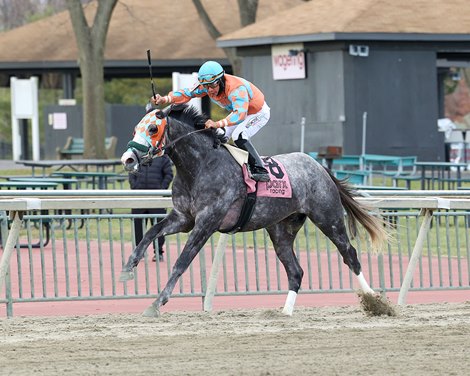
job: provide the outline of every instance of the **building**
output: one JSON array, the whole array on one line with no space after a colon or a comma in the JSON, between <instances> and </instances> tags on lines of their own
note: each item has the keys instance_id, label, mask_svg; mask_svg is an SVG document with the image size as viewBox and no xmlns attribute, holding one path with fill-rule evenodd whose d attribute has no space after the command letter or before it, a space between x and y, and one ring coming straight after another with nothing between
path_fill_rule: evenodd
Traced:
<instances>
[{"instance_id":1,"label":"building","mask_svg":"<svg viewBox=\"0 0 470 376\"><path fill-rule=\"evenodd\" d=\"M104 71L105 79L141 77L149 77L149 69L147 61L146 50L152 50L153 77L171 77L172 72L189 73L197 71L200 65L207 60L217 60L230 72L231 68L223 50L218 47L203 25L191 0L120 0L117 4L112 16L106 43ZM0 34L0 86L8 86L10 76L25 78L38 75L41 85L64 88L63 98L73 98L76 78L80 76L77 47L68 12L66 11ZM234 0L203 0L202 2L217 28L224 34L240 28L238 13L238 2ZM134 126L142 108L135 108L130 111L123 111L121 106L107 106L107 132L124 132L118 135L118 150L125 146L130 133L129 129ZM55 146L64 145L68 135L81 136L81 118L75 118L72 123L74 128L54 133L53 139L46 139L47 148L42 151L42 157L53 158ZM260 0L256 19L263 19L273 14L300 4L303 0ZM85 12L91 23L96 3L92 3L86 6ZM42 122L43 130L50 136L46 115ZM71 114L77 114L76 109L66 107L62 109ZM150 97L150 85L141 89L147 90Z\"/></svg>"},{"instance_id":2,"label":"building","mask_svg":"<svg viewBox=\"0 0 470 376\"><path fill-rule=\"evenodd\" d=\"M240 30L236 1L203 0L204 4L223 34L216 44L202 25L191 0L170 1L136 0L120 0L114 12L109 31L105 55L105 78L110 79L120 77L149 77L145 50L152 49L154 77L170 76L172 71L188 73L196 70L207 59L219 60L230 73L230 66L221 48L235 48L243 58L242 75L262 89L272 110L270 123L255 138L254 142L264 155L301 150L301 119L305 118L304 151L315 151L323 145L342 146L345 154L373 153L399 155L417 155L420 160L444 160L444 134L437 131L437 119L444 115L444 80L453 67L470 67L470 3L465 0L328 0L317 0L306 2L299 0L260 0L257 23ZM64 12L0 35L0 77L37 75L44 80L50 72L60 74L65 99L72 97L76 78L79 74L76 47L68 14ZM273 49L288 65L304 61L305 78L273 80Z\"/></svg>"},{"instance_id":3,"label":"building","mask_svg":"<svg viewBox=\"0 0 470 376\"><path fill-rule=\"evenodd\" d=\"M237 48L238 53L243 56L243 75L256 83L265 92L272 111L268 130L262 130L263 137L257 137L256 143L263 153L288 152L300 149L301 135L301 118L305 116L305 151L316 151L321 146L334 145L343 147L344 154L360 154L364 148L367 153L399 155L417 155L420 160L444 160L444 134L437 131L437 120L444 115L444 79L453 67L470 67L470 2L463 0L358 0L350 1L314 0L306 3L219 38L217 46ZM284 48L283 61L298 68L298 57L305 57L305 79L273 80L273 62L276 49ZM366 127L365 143L362 135Z\"/></svg>"}]
</instances>

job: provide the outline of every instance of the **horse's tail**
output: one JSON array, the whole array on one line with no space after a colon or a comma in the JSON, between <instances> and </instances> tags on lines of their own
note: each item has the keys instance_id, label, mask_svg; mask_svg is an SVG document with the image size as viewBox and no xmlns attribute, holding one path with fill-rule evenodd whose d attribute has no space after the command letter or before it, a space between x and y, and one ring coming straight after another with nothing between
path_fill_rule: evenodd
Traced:
<instances>
[{"instance_id":1,"label":"horse's tail","mask_svg":"<svg viewBox=\"0 0 470 376\"><path fill-rule=\"evenodd\" d=\"M386 229L387 227L386 222L381 219L370 214L370 208L367 207L361 204L353 198L357 196L357 192L352 186L347 183L347 180L338 180L327 168L326 170L335 184L340 195L341 202L347 214L349 231L351 236L354 237L357 235L357 222L359 222L367 231L371 239L372 246L377 249L389 238L389 234Z\"/></svg>"}]
</instances>

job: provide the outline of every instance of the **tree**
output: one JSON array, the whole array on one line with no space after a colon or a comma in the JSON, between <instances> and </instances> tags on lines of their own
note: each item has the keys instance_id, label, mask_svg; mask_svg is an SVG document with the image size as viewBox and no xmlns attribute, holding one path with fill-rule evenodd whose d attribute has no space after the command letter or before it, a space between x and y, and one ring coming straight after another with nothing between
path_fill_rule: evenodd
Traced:
<instances>
[{"instance_id":1,"label":"tree","mask_svg":"<svg viewBox=\"0 0 470 376\"><path fill-rule=\"evenodd\" d=\"M78 49L80 70L82 79L83 101L83 118L84 158L95 158L102 159L106 158L105 147L105 112L104 89L104 55L106 39L112 13L116 5L117 0L98 1L96 12L94 16L93 24L89 27L81 2L74 0L66 0L67 8L69 12L73 28Z\"/></svg>"},{"instance_id":2,"label":"tree","mask_svg":"<svg viewBox=\"0 0 470 376\"><path fill-rule=\"evenodd\" d=\"M255 22L259 0L237 0L238 2L240 21L242 27L244 27ZM222 35L218 29L216 28L205 9L200 0L193 0L194 5L202 22L213 39L215 40ZM224 51L231 64L233 72L236 74L240 74L241 68L241 59L237 56L235 48L224 48Z\"/></svg>"},{"instance_id":3,"label":"tree","mask_svg":"<svg viewBox=\"0 0 470 376\"><path fill-rule=\"evenodd\" d=\"M65 6L62 0L20 0L22 1L14 0L0 0L0 30L8 30L22 25L29 22L49 16L65 9Z\"/></svg>"},{"instance_id":4,"label":"tree","mask_svg":"<svg viewBox=\"0 0 470 376\"><path fill-rule=\"evenodd\" d=\"M259 0L237 0L239 9L240 23L242 27L248 26L256 21ZM201 0L193 0L193 3L201 20L214 41L222 35L213 23L201 2ZM241 70L241 60L236 53L236 48L224 48L224 51L231 64L234 74L240 74ZM308 3L309 0L302 0Z\"/></svg>"}]
</instances>

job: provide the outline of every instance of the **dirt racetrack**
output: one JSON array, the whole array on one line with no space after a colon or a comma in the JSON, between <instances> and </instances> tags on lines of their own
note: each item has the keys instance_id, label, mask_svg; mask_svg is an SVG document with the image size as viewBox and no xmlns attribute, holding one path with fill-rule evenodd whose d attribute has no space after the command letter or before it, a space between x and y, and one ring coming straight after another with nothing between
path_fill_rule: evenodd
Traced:
<instances>
[{"instance_id":1,"label":"dirt racetrack","mask_svg":"<svg viewBox=\"0 0 470 376\"><path fill-rule=\"evenodd\" d=\"M470 367L470 302L460 303L410 305L400 308L398 317L367 317L358 306L307 308L297 307L292 317L282 316L281 310L263 309L221 311L212 313L196 312L166 312L155 320L132 314L117 314L65 317L19 317L1 319L0 342L0 362L2 375L240 375L468 375Z\"/></svg>"}]
</instances>

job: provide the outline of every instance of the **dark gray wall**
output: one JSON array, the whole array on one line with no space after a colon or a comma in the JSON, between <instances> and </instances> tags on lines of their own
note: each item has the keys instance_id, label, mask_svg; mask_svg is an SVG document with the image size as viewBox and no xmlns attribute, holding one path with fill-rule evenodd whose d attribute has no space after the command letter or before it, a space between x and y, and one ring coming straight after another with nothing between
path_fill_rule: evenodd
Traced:
<instances>
[{"instance_id":1,"label":"dark gray wall","mask_svg":"<svg viewBox=\"0 0 470 376\"><path fill-rule=\"evenodd\" d=\"M444 143L443 134L437 131L438 106L438 79L435 50L415 49L405 46L370 45L369 57L354 57L344 52L345 78L346 120L344 127L344 149L346 154L359 154L362 147L362 125L363 113L367 111L366 153L398 155L418 155L420 160L444 160Z\"/></svg>"},{"instance_id":2,"label":"dark gray wall","mask_svg":"<svg viewBox=\"0 0 470 376\"><path fill-rule=\"evenodd\" d=\"M127 144L133 137L133 132L134 128L140 121L145 114L146 114L144 106L139 106L119 105L115 104L109 105L106 105L106 114L107 136L116 136L118 140L116 150L116 157L120 158L127 148Z\"/></svg>"},{"instance_id":3,"label":"dark gray wall","mask_svg":"<svg viewBox=\"0 0 470 376\"><path fill-rule=\"evenodd\" d=\"M51 105L44 108L45 125L44 134L44 145L42 145L40 159L57 159L56 148L62 148L65 144L68 136L77 137L82 137L83 120L82 113L82 106L67 106ZM53 126L49 120L54 113L66 113L67 117L67 129L54 129Z\"/></svg>"},{"instance_id":4,"label":"dark gray wall","mask_svg":"<svg viewBox=\"0 0 470 376\"><path fill-rule=\"evenodd\" d=\"M301 118L306 117L305 138L305 151L317 150L319 146L328 145L342 145L342 123L340 118L344 113L342 67L341 53L337 51L311 54L307 60L307 79L299 80L273 80L270 50L267 56L251 56L244 59L243 65L244 77L253 82L264 92L266 100L271 109L271 118L268 124L255 137L253 141L262 154L275 154L295 151L299 151L301 146Z\"/></svg>"},{"instance_id":5,"label":"dark gray wall","mask_svg":"<svg viewBox=\"0 0 470 376\"><path fill-rule=\"evenodd\" d=\"M305 151L317 151L320 146L334 145L343 147L345 154L361 154L362 144L363 113L367 111L366 153L401 155L416 155L422 160L444 160L443 134L437 131L438 107L438 80L435 50L411 45L358 43L370 45L369 57L354 57L349 55L348 44L335 42L307 46L307 79L274 81L272 77L271 54L270 47L240 49L243 59L243 75L262 90L271 109L271 120L252 140L262 154L276 154L300 150L301 120L302 116L306 117Z\"/></svg>"},{"instance_id":6,"label":"dark gray wall","mask_svg":"<svg viewBox=\"0 0 470 376\"><path fill-rule=\"evenodd\" d=\"M83 127L82 106L64 106L54 105L48 106L44 109L46 129L45 130L45 143L41 149L41 159L56 159L56 147L62 148L64 146L68 136L77 137L83 137ZM124 105L106 104L106 136L117 136L116 158L119 158L126 148L128 141L132 139L132 133L135 126L145 114L145 110L143 106L130 106ZM67 115L67 129L63 130L53 129L48 120L50 114L64 111Z\"/></svg>"}]
</instances>

